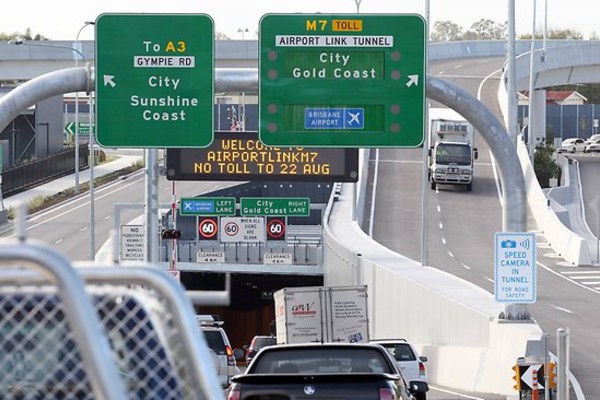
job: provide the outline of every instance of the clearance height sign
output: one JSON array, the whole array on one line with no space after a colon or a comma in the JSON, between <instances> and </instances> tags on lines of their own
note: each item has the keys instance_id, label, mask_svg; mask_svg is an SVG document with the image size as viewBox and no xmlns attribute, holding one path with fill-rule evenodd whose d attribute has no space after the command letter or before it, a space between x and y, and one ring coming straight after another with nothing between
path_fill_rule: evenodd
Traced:
<instances>
[{"instance_id":1,"label":"clearance height sign","mask_svg":"<svg viewBox=\"0 0 600 400\"><path fill-rule=\"evenodd\" d=\"M208 148L184 149L167 149L166 163L168 180L222 180L245 181L253 180L266 181L315 181L356 182L358 178L358 149L289 147L266 146L259 140L256 132L216 132L214 142Z\"/></svg>"},{"instance_id":2,"label":"clearance height sign","mask_svg":"<svg viewBox=\"0 0 600 400\"><path fill-rule=\"evenodd\" d=\"M382 15L266 14L260 21L259 90L259 129L261 141L271 146L298 145L320 147L419 147L424 138L425 68L425 22L420 15Z\"/></svg>"},{"instance_id":3,"label":"clearance height sign","mask_svg":"<svg viewBox=\"0 0 600 400\"><path fill-rule=\"evenodd\" d=\"M204 147L210 144L213 138L214 56L214 31L212 19L206 14L101 14L96 21L96 136L99 143L106 147L166 148L171 147Z\"/></svg>"}]
</instances>

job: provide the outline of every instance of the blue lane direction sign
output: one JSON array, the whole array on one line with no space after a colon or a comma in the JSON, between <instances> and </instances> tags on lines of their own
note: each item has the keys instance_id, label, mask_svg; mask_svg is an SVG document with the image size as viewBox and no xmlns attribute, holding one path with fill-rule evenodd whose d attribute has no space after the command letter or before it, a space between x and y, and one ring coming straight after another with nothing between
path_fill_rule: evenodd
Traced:
<instances>
[{"instance_id":1,"label":"blue lane direction sign","mask_svg":"<svg viewBox=\"0 0 600 400\"><path fill-rule=\"evenodd\" d=\"M305 108L305 129L364 129L364 108Z\"/></svg>"},{"instance_id":2,"label":"blue lane direction sign","mask_svg":"<svg viewBox=\"0 0 600 400\"><path fill-rule=\"evenodd\" d=\"M495 254L494 258L495 262L495 299L497 302L510 303L535 303L537 294L537 272L536 263L537 259L536 248L536 238L535 233L515 232L501 232L495 234Z\"/></svg>"},{"instance_id":3,"label":"blue lane direction sign","mask_svg":"<svg viewBox=\"0 0 600 400\"><path fill-rule=\"evenodd\" d=\"M236 211L236 198L231 197L207 198L201 197L203 198L182 198L180 204L180 214L183 215L212 216L218 215L223 216L234 216Z\"/></svg>"}]
</instances>

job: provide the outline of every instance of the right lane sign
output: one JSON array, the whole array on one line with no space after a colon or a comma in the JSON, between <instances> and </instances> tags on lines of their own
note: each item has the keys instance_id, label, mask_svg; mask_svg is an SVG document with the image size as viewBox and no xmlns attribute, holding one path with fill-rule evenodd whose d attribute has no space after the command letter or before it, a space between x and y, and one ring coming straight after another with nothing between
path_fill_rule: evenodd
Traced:
<instances>
[{"instance_id":1,"label":"right lane sign","mask_svg":"<svg viewBox=\"0 0 600 400\"><path fill-rule=\"evenodd\" d=\"M495 300L499 302L508 303L535 303L537 294L537 274L536 263L537 259L536 250L536 237L535 233L516 232L500 232L495 234L495 243L494 247L495 253L495 282L494 286L495 290Z\"/></svg>"}]
</instances>

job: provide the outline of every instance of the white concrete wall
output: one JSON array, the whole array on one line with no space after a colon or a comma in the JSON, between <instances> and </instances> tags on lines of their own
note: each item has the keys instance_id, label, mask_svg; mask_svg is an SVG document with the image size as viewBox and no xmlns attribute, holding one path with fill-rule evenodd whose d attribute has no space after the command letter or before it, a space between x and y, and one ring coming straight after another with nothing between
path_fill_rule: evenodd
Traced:
<instances>
[{"instance_id":1,"label":"white concrete wall","mask_svg":"<svg viewBox=\"0 0 600 400\"><path fill-rule=\"evenodd\" d=\"M353 194L352 185L344 184L339 200L327 207L324 227L325 285L367 284L369 297L370 338L405 338L414 343L422 354L428 356L429 360L426 366L431 383L461 390L494 393L515 397L511 369L518 357L525 356L528 342L541 340L543 333L536 323L507 322L496 318L504 308L495 301L492 294L471 283L432 267L423 267L417 262L398 254L375 242L365 234L351 217Z\"/></svg>"},{"instance_id":2,"label":"white concrete wall","mask_svg":"<svg viewBox=\"0 0 600 400\"><path fill-rule=\"evenodd\" d=\"M583 238L574 233L565 226L557 216L555 212L548 205L548 201L535 175L526 146L519 137L517 140L517 150L524 176L527 194L529 209L542 233L548 241L552 249L564 259L574 265L589 265L591 261L590 255ZM507 95L505 85L499 84L498 99L501 111L504 117L504 122L506 126L508 117L507 108ZM504 83L504 73L500 81Z\"/></svg>"}]
</instances>

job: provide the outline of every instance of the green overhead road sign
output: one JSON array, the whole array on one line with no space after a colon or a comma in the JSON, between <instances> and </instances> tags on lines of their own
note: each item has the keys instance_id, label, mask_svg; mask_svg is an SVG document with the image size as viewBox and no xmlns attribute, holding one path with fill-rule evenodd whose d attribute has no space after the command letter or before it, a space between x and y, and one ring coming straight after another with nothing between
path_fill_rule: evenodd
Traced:
<instances>
[{"instance_id":1,"label":"green overhead road sign","mask_svg":"<svg viewBox=\"0 0 600 400\"><path fill-rule=\"evenodd\" d=\"M245 216L310 216L310 200L307 198L271 198L260 197L256 198L240 198L240 215Z\"/></svg>"},{"instance_id":2,"label":"green overhead road sign","mask_svg":"<svg viewBox=\"0 0 600 400\"><path fill-rule=\"evenodd\" d=\"M213 198L202 197L198 198L182 198L180 204L180 215L214 216L219 215L224 216L234 216L236 213L236 198L228 197Z\"/></svg>"},{"instance_id":3,"label":"green overhead road sign","mask_svg":"<svg viewBox=\"0 0 600 400\"><path fill-rule=\"evenodd\" d=\"M213 141L214 58L214 24L210 16L202 14L101 14L96 21L96 134L98 143L106 147L164 148L206 147Z\"/></svg>"},{"instance_id":4,"label":"green overhead road sign","mask_svg":"<svg viewBox=\"0 0 600 400\"><path fill-rule=\"evenodd\" d=\"M344 147L418 147L424 140L425 71L425 21L421 16L410 14L361 15L293 14L267 14L260 19L259 92L259 131L261 141L268 145L281 146Z\"/></svg>"}]
</instances>

